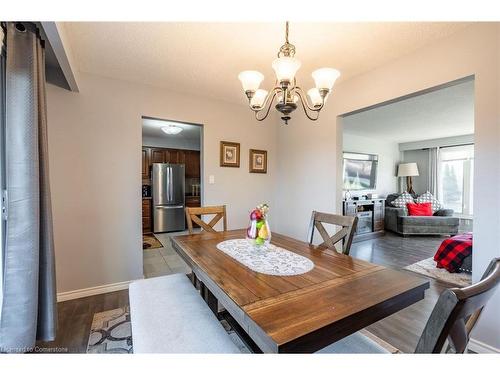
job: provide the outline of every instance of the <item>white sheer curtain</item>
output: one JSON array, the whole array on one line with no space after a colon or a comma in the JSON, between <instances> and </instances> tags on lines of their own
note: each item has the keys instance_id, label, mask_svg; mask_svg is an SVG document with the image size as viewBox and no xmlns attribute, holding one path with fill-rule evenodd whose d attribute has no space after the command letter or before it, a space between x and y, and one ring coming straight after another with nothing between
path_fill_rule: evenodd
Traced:
<instances>
[{"instance_id":1,"label":"white sheer curtain","mask_svg":"<svg viewBox=\"0 0 500 375\"><path fill-rule=\"evenodd\" d=\"M434 196L439 198L439 189L438 189L440 169L439 166L439 157L440 151L439 147L429 148L429 165L428 184L429 190Z\"/></svg>"}]
</instances>

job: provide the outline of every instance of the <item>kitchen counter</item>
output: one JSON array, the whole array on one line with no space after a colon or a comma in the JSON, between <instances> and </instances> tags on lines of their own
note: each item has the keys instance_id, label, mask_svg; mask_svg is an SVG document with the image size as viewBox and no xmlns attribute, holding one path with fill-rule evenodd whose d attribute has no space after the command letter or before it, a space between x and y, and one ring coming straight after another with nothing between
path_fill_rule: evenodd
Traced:
<instances>
[{"instance_id":1,"label":"kitchen counter","mask_svg":"<svg viewBox=\"0 0 500 375\"><path fill-rule=\"evenodd\" d=\"M150 200L153 198L151 197L144 197L143 195L142 199L145 200Z\"/></svg>"}]
</instances>

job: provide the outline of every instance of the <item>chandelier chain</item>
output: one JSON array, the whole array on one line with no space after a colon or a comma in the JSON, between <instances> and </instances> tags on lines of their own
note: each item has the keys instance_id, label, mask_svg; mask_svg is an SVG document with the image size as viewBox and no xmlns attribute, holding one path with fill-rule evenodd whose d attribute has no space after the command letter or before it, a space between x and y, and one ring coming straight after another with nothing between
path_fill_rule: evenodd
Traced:
<instances>
[{"instance_id":1,"label":"chandelier chain","mask_svg":"<svg viewBox=\"0 0 500 375\"><path fill-rule=\"evenodd\" d=\"M294 45L289 43L289 23L290 22L286 21L285 34L285 44L281 46L281 47L278 53L278 58L282 55L288 57L294 57L295 53L295 47Z\"/></svg>"}]
</instances>

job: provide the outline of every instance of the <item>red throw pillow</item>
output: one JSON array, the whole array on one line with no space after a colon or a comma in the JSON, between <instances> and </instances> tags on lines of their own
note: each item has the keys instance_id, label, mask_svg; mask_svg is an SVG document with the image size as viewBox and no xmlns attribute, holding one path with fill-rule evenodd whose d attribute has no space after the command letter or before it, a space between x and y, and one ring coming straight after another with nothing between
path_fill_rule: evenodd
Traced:
<instances>
[{"instance_id":1,"label":"red throw pillow","mask_svg":"<svg viewBox=\"0 0 500 375\"><path fill-rule=\"evenodd\" d=\"M431 216L433 215L432 208L432 203L430 202L427 202L423 203L407 203L407 207L409 214L409 216Z\"/></svg>"}]
</instances>

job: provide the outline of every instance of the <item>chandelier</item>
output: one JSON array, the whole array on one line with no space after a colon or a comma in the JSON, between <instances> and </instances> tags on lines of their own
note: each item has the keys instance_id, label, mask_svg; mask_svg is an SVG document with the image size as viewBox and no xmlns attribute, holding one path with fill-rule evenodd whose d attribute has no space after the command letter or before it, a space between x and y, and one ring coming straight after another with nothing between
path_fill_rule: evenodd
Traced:
<instances>
[{"instance_id":1,"label":"chandelier","mask_svg":"<svg viewBox=\"0 0 500 375\"><path fill-rule=\"evenodd\" d=\"M254 111L257 120L262 121L267 118L273 103L277 98L275 108L282 114L281 118L286 125L291 118L290 115L298 106L299 99L305 114L310 120L315 121L319 118L319 113L323 107L330 92L336 80L341 74L338 70L330 68L321 68L312 72L312 76L315 82L316 87L306 91L311 103L310 105L301 87L297 85L295 76L301 65L300 61L295 58L295 46L289 43L288 37L289 31L289 23L286 21L285 42L277 53L278 58L273 61L272 66L276 75L275 87L269 92L259 87L264 78L263 74L257 71L250 70L241 72L238 77L242 84L245 93L248 99L250 108Z\"/></svg>"}]
</instances>

